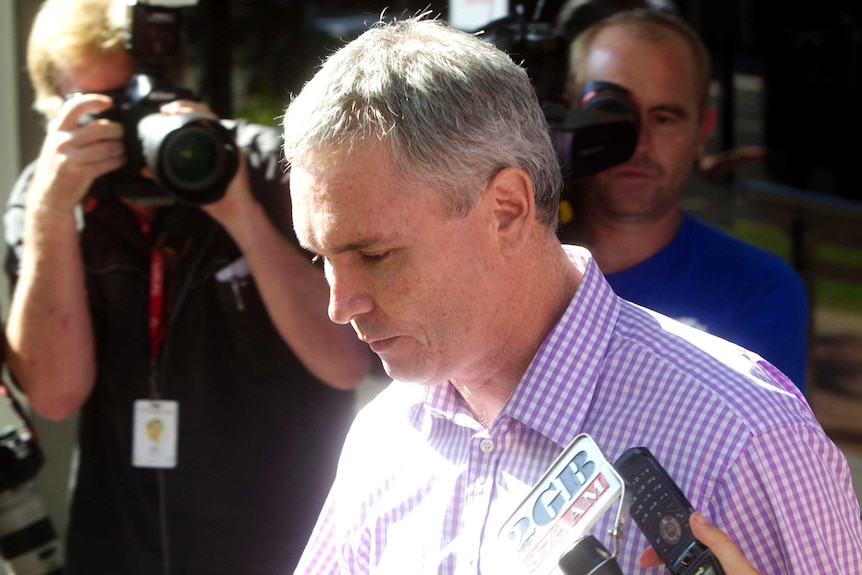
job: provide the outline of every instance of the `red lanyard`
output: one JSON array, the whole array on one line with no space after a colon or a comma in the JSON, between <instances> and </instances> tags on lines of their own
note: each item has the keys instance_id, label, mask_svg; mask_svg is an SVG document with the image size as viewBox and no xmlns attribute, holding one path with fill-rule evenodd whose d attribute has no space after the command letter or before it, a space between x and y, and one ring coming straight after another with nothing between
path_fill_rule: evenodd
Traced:
<instances>
[{"instance_id":1,"label":"red lanyard","mask_svg":"<svg viewBox=\"0 0 862 575\"><path fill-rule=\"evenodd\" d=\"M149 302L149 324L150 356L154 365L159 355L161 344L166 334L163 318L164 304L164 255L158 248L152 247L150 251L150 279Z\"/></svg>"},{"instance_id":2,"label":"red lanyard","mask_svg":"<svg viewBox=\"0 0 862 575\"><path fill-rule=\"evenodd\" d=\"M164 285L165 281L164 274L164 254L157 246L152 245L150 249L149 314L148 326L150 346L150 354L151 364L155 367L161 345L166 335L166 330L163 319L165 302L164 301ZM148 221L136 213L137 219L146 240L151 241L152 228Z\"/></svg>"}]
</instances>

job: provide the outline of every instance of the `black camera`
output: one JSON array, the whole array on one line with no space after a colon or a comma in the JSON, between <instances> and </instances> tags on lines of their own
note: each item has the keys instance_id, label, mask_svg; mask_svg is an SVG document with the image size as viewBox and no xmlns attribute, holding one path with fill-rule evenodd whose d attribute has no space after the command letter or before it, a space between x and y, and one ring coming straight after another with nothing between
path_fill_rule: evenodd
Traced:
<instances>
[{"instance_id":1,"label":"black camera","mask_svg":"<svg viewBox=\"0 0 862 575\"><path fill-rule=\"evenodd\" d=\"M21 406L9 389L0 380L0 554L9 572L15 575L60 575L63 571L63 561L60 543L52 523L46 512L44 504L35 487L34 479L44 462L44 457L31 424Z\"/></svg>"},{"instance_id":2,"label":"black camera","mask_svg":"<svg viewBox=\"0 0 862 575\"><path fill-rule=\"evenodd\" d=\"M640 115L630 93L626 88L610 82L592 81L585 85L577 108L566 110L561 104L557 107L545 106L545 115L548 120L564 177L578 179L585 178L628 160L636 148L640 130Z\"/></svg>"},{"instance_id":3,"label":"black camera","mask_svg":"<svg viewBox=\"0 0 862 575\"><path fill-rule=\"evenodd\" d=\"M489 23L483 30L486 39L521 63L529 75L550 128L564 177L574 179L586 178L629 159L636 147L640 129L639 113L628 90L623 87L607 82L590 82L585 86L577 107L570 109L562 101L568 68L568 54L570 38L565 36L554 23L546 19L543 6L537 6L533 19L527 19L522 9L517 13Z\"/></svg>"},{"instance_id":4,"label":"black camera","mask_svg":"<svg viewBox=\"0 0 862 575\"><path fill-rule=\"evenodd\" d=\"M178 99L199 100L190 89L175 85L169 59L176 56L182 40L181 6L196 4L196 0L141 0L129 3L127 9L125 46L134 57L136 72L123 90L106 94L114 99L114 107L94 117L120 122L124 128L124 145L128 161L124 166L95 182L91 195L96 197L110 195L126 197L141 203L158 204L170 199L197 205L212 203L222 198L239 165L239 152L232 132L217 120L200 114L165 115L159 112L161 105ZM155 180L140 175L143 167L148 167Z\"/></svg>"}]
</instances>

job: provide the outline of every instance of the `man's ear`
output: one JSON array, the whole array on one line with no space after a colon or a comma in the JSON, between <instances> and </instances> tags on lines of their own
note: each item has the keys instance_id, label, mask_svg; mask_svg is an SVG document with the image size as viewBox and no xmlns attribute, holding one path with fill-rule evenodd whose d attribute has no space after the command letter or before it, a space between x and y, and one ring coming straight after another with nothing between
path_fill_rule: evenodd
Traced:
<instances>
[{"instance_id":1,"label":"man's ear","mask_svg":"<svg viewBox=\"0 0 862 575\"><path fill-rule=\"evenodd\" d=\"M524 240L528 235L536 221L536 210L534 188L531 179L523 169L508 167L500 171L489 181L486 191L488 198L492 203L492 210L496 225L496 231L501 242L510 245L514 245Z\"/></svg>"}]
</instances>

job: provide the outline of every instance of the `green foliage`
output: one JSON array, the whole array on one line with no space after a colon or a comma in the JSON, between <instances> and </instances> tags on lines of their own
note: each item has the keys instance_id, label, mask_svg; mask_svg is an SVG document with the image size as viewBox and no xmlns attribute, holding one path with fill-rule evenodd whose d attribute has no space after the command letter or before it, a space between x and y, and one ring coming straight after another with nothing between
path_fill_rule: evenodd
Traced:
<instances>
[{"instance_id":1,"label":"green foliage","mask_svg":"<svg viewBox=\"0 0 862 575\"><path fill-rule=\"evenodd\" d=\"M277 126L281 126L281 117L284 111L284 107L287 102L287 95L284 102L278 102L273 98L265 94L250 94L244 100L240 108L235 115L253 123L264 125Z\"/></svg>"},{"instance_id":2,"label":"green foliage","mask_svg":"<svg viewBox=\"0 0 862 575\"><path fill-rule=\"evenodd\" d=\"M782 257L789 262L791 254L791 242L789 236L776 226L759 222L744 220L736 220L733 227L730 231L733 235L750 243L757 245Z\"/></svg>"},{"instance_id":3,"label":"green foliage","mask_svg":"<svg viewBox=\"0 0 862 575\"><path fill-rule=\"evenodd\" d=\"M815 299L814 304L820 307L862 315L862 285L823 278L815 279Z\"/></svg>"},{"instance_id":4,"label":"green foliage","mask_svg":"<svg viewBox=\"0 0 862 575\"><path fill-rule=\"evenodd\" d=\"M858 314L862 314L862 283L846 280L840 280L831 278L817 277L814 281L813 306ZM733 235L777 254L789 262L792 249L790 237L778 226L746 220L737 220L730 231ZM828 244L824 243L815 247L815 258L819 263L839 266L852 270L862 270L862 248L856 248L843 245Z\"/></svg>"}]
</instances>

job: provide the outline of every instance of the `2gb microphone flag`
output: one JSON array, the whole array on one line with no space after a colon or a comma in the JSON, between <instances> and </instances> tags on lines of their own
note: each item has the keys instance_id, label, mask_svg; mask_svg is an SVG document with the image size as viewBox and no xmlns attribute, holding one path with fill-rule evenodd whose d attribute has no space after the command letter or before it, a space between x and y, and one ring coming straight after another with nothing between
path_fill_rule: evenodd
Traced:
<instances>
[{"instance_id":1,"label":"2gb microphone flag","mask_svg":"<svg viewBox=\"0 0 862 575\"><path fill-rule=\"evenodd\" d=\"M552 465L501 528L498 536L501 543L520 564L522 573L543 575L562 574L558 564L560 557L580 539L585 536L606 511L623 495L623 480L593 439L587 434L578 435Z\"/></svg>"}]
</instances>

